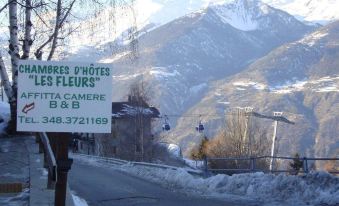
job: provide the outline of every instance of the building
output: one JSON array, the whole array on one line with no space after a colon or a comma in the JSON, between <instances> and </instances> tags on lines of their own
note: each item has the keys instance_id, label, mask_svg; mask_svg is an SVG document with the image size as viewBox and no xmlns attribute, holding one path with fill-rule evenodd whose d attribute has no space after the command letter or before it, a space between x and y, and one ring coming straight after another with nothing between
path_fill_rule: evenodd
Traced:
<instances>
[{"instance_id":1,"label":"building","mask_svg":"<svg viewBox=\"0 0 339 206\"><path fill-rule=\"evenodd\" d=\"M144 106L140 106L130 101L127 102L116 102L112 103L112 129L110 134L82 134L77 143L78 151L82 153L117 158L134 161L149 161L152 157L152 143L153 139L152 128L153 119L161 117L159 111L154 107L149 106L146 104L141 104Z\"/></svg>"}]
</instances>

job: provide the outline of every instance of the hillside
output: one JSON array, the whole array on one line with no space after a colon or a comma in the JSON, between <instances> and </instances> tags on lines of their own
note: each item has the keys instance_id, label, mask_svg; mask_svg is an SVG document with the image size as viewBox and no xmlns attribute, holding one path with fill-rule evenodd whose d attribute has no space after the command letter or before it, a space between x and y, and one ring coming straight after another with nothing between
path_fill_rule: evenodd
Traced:
<instances>
[{"instance_id":1,"label":"hillside","mask_svg":"<svg viewBox=\"0 0 339 206\"><path fill-rule=\"evenodd\" d=\"M257 60L240 73L231 77L215 82L205 97L187 112L187 114L212 114L219 117L213 119L206 117L203 120L209 128L206 133L212 137L216 132L215 128L223 118L223 113L227 108L240 106L241 107L250 106L263 113L270 114L274 111L283 111L285 116L297 124L293 126L281 124L278 133L280 149L280 155L290 155L298 151L311 156L334 156L338 153L339 115L339 47L338 42L339 20L295 42L286 44L272 51L267 55ZM187 146L190 141L197 139L193 130L185 129L191 127L189 122L181 119L176 130L172 136L177 138L176 140ZM263 122L272 134L272 122Z\"/></svg>"}]
</instances>

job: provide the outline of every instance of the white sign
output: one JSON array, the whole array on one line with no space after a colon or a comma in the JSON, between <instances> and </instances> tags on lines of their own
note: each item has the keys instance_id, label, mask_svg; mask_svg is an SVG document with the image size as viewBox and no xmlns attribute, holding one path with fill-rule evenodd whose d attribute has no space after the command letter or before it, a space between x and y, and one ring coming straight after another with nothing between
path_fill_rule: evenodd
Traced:
<instances>
[{"instance_id":1,"label":"white sign","mask_svg":"<svg viewBox=\"0 0 339 206\"><path fill-rule=\"evenodd\" d=\"M47 132L71 132L94 133L111 133L112 93L112 70L111 66L107 64L66 62L38 61L25 60L19 62L18 71L18 94L17 117L17 131Z\"/></svg>"}]
</instances>

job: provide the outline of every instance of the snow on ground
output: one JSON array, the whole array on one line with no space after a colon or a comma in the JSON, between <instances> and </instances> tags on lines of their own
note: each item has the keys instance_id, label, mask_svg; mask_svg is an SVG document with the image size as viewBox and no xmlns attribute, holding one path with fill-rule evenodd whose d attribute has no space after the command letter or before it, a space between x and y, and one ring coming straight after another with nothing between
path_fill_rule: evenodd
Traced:
<instances>
[{"instance_id":1,"label":"snow on ground","mask_svg":"<svg viewBox=\"0 0 339 206\"><path fill-rule=\"evenodd\" d=\"M204 165L204 162L203 161L193 160L190 159L184 158L185 163L191 167L191 168L198 169L202 169Z\"/></svg>"},{"instance_id":2,"label":"snow on ground","mask_svg":"<svg viewBox=\"0 0 339 206\"><path fill-rule=\"evenodd\" d=\"M230 4L226 4L222 6L218 5L217 6L213 6L213 8L216 13L225 24L229 24L235 28L236 28L243 31L249 31L256 30L258 27L258 22L254 20L253 14L249 12L245 5L243 1L235 1Z\"/></svg>"},{"instance_id":3,"label":"snow on ground","mask_svg":"<svg viewBox=\"0 0 339 206\"><path fill-rule=\"evenodd\" d=\"M264 0L262 1L274 7L281 9L291 14L296 16L299 20L311 21L321 23L327 23L334 20L339 18L339 11L338 0Z\"/></svg>"},{"instance_id":4,"label":"snow on ground","mask_svg":"<svg viewBox=\"0 0 339 206\"><path fill-rule=\"evenodd\" d=\"M309 82L306 81L297 81L293 83L289 82L287 82L283 85L275 86L270 88L270 91L274 93L281 94L285 94L303 90L305 85Z\"/></svg>"},{"instance_id":5,"label":"snow on ground","mask_svg":"<svg viewBox=\"0 0 339 206\"><path fill-rule=\"evenodd\" d=\"M99 63L113 63L118 60L120 60L120 59L125 57L132 54L131 53L130 51L129 51L125 51L127 52L123 52L116 54L112 57L105 58L100 60Z\"/></svg>"},{"instance_id":6,"label":"snow on ground","mask_svg":"<svg viewBox=\"0 0 339 206\"><path fill-rule=\"evenodd\" d=\"M230 102L224 101L219 101L218 104L229 105L230 105Z\"/></svg>"},{"instance_id":7,"label":"snow on ground","mask_svg":"<svg viewBox=\"0 0 339 206\"><path fill-rule=\"evenodd\" d=\"M149 71L149 74L155 76L155 77L160 79L162 78L178 76L181 74L176 70L175 70L172 72L167 71L167 68L163 67L153 67L151 71Z\"/></svg>"},{"instance_id":8,"label":"snow on ground","mask_svg":"<svg viewBox=\"0 0 339 206\"><path fill-rule=\"evenodd\" d=\"M23 192L19 193L15 195L9 196L4 196L0 195L0 205L3 206L28 206L29 193L29 189L24 189Z\"/></svg>"},{"instance_id":9,"label":"snow on ground","mask_svg":"<svg viewBox=\"0 0 339 206\"><path fill-rule=\"evenodd\" d=\"M71 190L72 197L74 204L74 206L88 206L87 202L85 200L78 196L72 191Z\"/></svg>"},{"instance_id":10,"label":"snow on ground","mask_svg":"<svg viewBox=\"0 0 339 206\"><path fill-rule=\"evenodd\" d=\"M310 46L311 47L313 46L319 41L328 35L328 33L323 31L318 31L313 33L309 35L308 35L299 41L299 43Z\"/></svg>"},{"instance_id":11,"label":"snow on ground","mask_svg":"<svg viewBox=\"0 0 339 206\"><path fill-rule=\"evenodd\" d=\"M152 167L138 166L126 164L120 166L107 164L94 159L86 157L73 156L78 160L97 166L107 167L113 169L117 169L122 171L145 179L171 189L178 190L185 193L196 195L212 197L220 199L239 201L251 201L259 202L263 205L270 206L296 205L300 206L307 205L323 205L332 206L339 205L339 178L324 172L319 172L313 173L303 176L295 176L282 174L278 175L260 173L240 174L231 176L219 174L208 178L204 178L191 175L184 169L173 170L171 169L160 169Z\"/></svg>"},{"instance_id":12,"label":"snow on ground","mask_svg":"<svg viewBox=\"0 0 339 206\"><path fill-rule=\"evenodd\" d=\"M171 154L176 157L181 157L181 150L179 146L175 144L169 144L168 143L167 148L170 153Z\"/></svg>"},{"instance_id":13,"label":"snow on ground","mask_svg":"<svg viewBox=\"0 0 339 206\"><path fill-rule=\"evenodd\" d=\"M134 79L138 77L139 76L144 75L141 73L134 73L136 74L119 75L113 76L113 79L119 81L126 81Z\"/></svg>"},{"instance_id":14,"label":"snow on ground","mask_svg":"<svg viewBox=\"0 0 339 206\"><path fill-rule=\"evenodd\" d=\"M224 175L217 175L204 179L190 175L186 170L182 169L175 171L142 167L138 166L124 165L120 169L129 173L163 185L166 187L183 190L190 193L198 193L202 195L228 199L230 195L231 197L238 196L239 199L246 198L262 202L266 205L339 205L339 179L326 173L317 173L302 177L299 176L275 175L259 173L251 174L243 174L230 176Z\"/></svg>"},{"instance_id":15,"label":"snow on ground","mask_svg":"<svg viewBox=\"0 0 339 206\"><path fill-rule=\"evenodd\" d=\"M311 79L297 80L294 77L292 81L287 81L280 85L267 85L263 83L246 80L242 80L236 81L232 83L236 90L241 91L246 91L250 89L261 90L266 90L272 93L281 94L287 94L295 92L308 90L314 92L318 92L322 93L327 92L339 92L339 76L327 76L316 79ZM216 96L222 96L219 92Z\"/></svg>"},{"instance_id":16,"label":"snow on ground","mask_svg":"<svg viewBox=\"0 0 339 206\"><path fill-rule=\"evenodd\" d=\"M208 84L207 83L204 83L200 84L190 87L190 89L189 89L191 93L196 94L197 94L206 88L208 88Z\"/></svg>"},{"instance_id":17,"label":"snow on ground","mask_svg":"<svg viewBox=\"0 0 339 206\"><path fill-rule=\"evenodd\" d=\"M1 102L0 100L0 120L1 118L5 121L1 123L0 124L0 136L4 131L4 129L7 125L7 123L10 117L10 111L9 104L4 102Z\"/></svg>"},{"instance_id":18,"label":"snow on ground","mask_svg":"<svg viewBox=\"0 0 339 206\"><path fill-rule=\"evenodd\" d=\"M182 156L181 150L180 146L176 145L176 144L164 142L161 142L158 144L164 147L165 147L169 154L173 156L174 157L181 158Z\"/></svg>"},{"instance_id":19,"label":"snow on ground","mask_svg":"<svg viewBox=\"0 0 339 206\"><path fill-rule=\"evenodd\" d=\"M238 82L233 82L233 86L234 86L238 87L236 88L240 90L250 87L251 87L258 90L264 90L267 86L263 84L258 82L248 81L236 81Z\"/></svg>"},{"instance_id":20,"label":"snow on ground","mask_svg":"<svg viewBox=\"0 0 339 206\"><path fill-rule=\"evenodd\" d=\"M339 92L339 76L334 76L336 77L324 77L314 80L300 80L292 81L294 82L289 81L282 85L274 86L270 87L270 91L274 93L281 94L285 94L295 92L297 91L308 90L315 92Z\"/></svg>"}]
</instances>

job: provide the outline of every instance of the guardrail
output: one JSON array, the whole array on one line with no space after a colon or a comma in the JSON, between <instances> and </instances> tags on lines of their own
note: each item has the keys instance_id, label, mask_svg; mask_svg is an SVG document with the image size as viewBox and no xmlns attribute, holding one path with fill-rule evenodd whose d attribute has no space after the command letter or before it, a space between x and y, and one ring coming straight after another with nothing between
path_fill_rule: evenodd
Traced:
<instances>
[{"instance_id":1,"label":"guardrail","mask_svg":"<svg viewBox=\"0 0 339 206\"><path fill-rule=\"evenodd\" d=\"M307 174L310 170L309 163L312 161L338 161L339 158L316 158L312 157L312 158L305 157L299 158L293 157L271 156L262 156L258 157L251 157L229 158L206 158L205 168L204 168L206 172L217 172L242 173L254 172L277 173L292 173L296 171L291 169L278 169L272 170L264 169L260 169L257 164L259 160L270 160L272 159L276 161L279 160L299 160L302 164L301 171L298 171L299 172ZM211 168L208 166L215 164L219 161L224 161L226 166L227 163L232 163L237 166L243 168ZM337 170L338 166L337 165L336 170L330 170L326 172L334 174L339 174L339 170ZM247 164L242 163L242 167L240 162L244 162L244 160ZM338 162L335 163L338 164Z\"/></svg>"},{"instance_id":2,"label":"guardrail","mask_svg":"<svg viewBox=\"0 0 339 206\"><path fill-rule=\"evenodd\" d=\"M170 169L174 170L183 169L183 168L171 166L163 164L159 164L143 162L128 161L114 158L108 157L96 156L92 155L88 155L79 153L75 153L75 155L79 155L80 156L93 158L104 161L105 162L120 165L128 164L130 165L150 167L164 169ZM191 174L196 175L202 175L203 173L203 172L199 170L187 169L185 168L186 171Z\"/></svg>"},{"instance_id":3,"label":"guardrail","mask_svg":"<svg viewBox=\"0 0 339 206\"><path fill-rule=\"evenodd\" d=\"M37 133L38 140L40 144L39 147L39 152L42 153L43 151L44 155L44 167L48 168L48 179L47 188L49 189L53 189L53 186L54 184L57 180L57 164L55 156L52 149L48 138L46 133Z\"/></svg>"}]
</instances>

